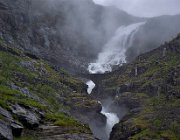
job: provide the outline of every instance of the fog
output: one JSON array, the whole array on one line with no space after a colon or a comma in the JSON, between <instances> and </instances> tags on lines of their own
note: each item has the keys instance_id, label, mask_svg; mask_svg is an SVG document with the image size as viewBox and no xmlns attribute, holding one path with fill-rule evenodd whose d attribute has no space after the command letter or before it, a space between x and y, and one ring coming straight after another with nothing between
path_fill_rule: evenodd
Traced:
<instances>
[{"instance_id":1,"label":"fog","mask_svg":"<svg viewBox=\"0 0 180 140\"><path fill-rule=\"evenodd\" d=\"M155 48L159 45L172 38L178 33L180 32L180 16L165 16L154 18L140 18L134 16L147 17L157 16L166 14L170 15L180 13L180 7L179 9L180 1L178 0L138 0L99 0L95 0L96 3L107 6L95 5L92 0L32 0L32 17L34 21L42 20L41 26L43 31L47 29L46 40L49 40L50 48L54 47L59 59L70 61L70 65L76 63L79 69L84 61L87 65L86 70L93 74L98 73L103 73L112 71L113 65L121 66L122 64L132 60L138 55L144 52ZM103 113L107 116L112 115L108 118L116 118L116 120L113 125L119 121L117 117L120 119L124 116L127 110L125 107L120 107L114 106L114 100L105 99L105 101L102 101L102 106L106 109ZM97 126L96 121L92 120L91 127L93 131L99 138L106 139L109 137L102 138L106 129L104 126ZM89 87L88 91L89 95L95 86L92 81L86 82ZM112 125L108 131L108 136L112 128ZM112 5L117 7L118 8L112 7ZM62 56L66 56L63 59Z\"/></svg>"},{"instance_id":2,"label":"fog","mask_svg":"<svg viewBox=\"0 0 180 140\"><path fill-rule=\"evenodd\" d=\"M113 5L133 15L143 17L151 17L163 15L171 15L180 14L180 1L178 0L94 0L94 2L103 5Z\"/></svg>"}]
</instances>

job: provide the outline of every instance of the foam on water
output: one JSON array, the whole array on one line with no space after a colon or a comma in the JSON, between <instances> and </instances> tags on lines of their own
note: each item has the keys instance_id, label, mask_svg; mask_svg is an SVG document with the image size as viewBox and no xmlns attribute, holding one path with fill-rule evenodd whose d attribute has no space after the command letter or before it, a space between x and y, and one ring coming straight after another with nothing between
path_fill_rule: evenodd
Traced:
<instances>
[{"instance_id":1,"label":"foam on water","mask_svg":"<svg viewBox=\"0 0 180 140\"><path fill-rule=\"evenodd\" d=\"M110 136L110 134L112 130L113 126L119 122L119 118L118 118L117 114L107 111L105 107L102 105L102 109L101 113L106 116L107 120L106 121L106 135L109 136Z\"/></svg>"},{"instance_id":2,"label":"foam on water","mask_svg":"<svg viewBox=\"0 0 180 140\"><path fill-rule=\"evenodd\" d=\"M91 94L92 90L95 88L95 83L91 80L90 80L85 84L88 85L87 92L89 94Z\"/></svg>"}]
</instances>

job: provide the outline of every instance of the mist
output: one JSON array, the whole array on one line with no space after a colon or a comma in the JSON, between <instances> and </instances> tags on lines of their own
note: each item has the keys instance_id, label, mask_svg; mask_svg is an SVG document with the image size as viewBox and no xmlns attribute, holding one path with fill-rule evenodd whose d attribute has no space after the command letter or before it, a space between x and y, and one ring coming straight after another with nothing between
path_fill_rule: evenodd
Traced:
<instances>
[{"instance_id":1,"label":"mist","mask_svg":"<svg viewBox=\"0 0 180 140\"><path fill-rule=\"evenodd\" d=\"M179 4L180 6L180 1L178 0L94 0L95 3L103 5L112 5L118 7L118 8L127 12L130 14L141 17L153 17L163 15L171 15L180 14L180 9Z\"/></svg>"},{"instance_id":2,"label":"mist","mask_svg":"<svg viewBox=\"0 0 180 140\"><path fill-rule=\"evenodd\" d=\"M85 73L104 73L113 71L113 65L121 66L123 63L127 63L134 60L135 57L144 52L157 47L166 40L170 39L178 33L180 32L180 28L176 28L180 26L180 20L179 16L166 16L154 18L139 18L132 15L141 16L138 13L131 15L127 13L127 10L123 11L121 7L117 7L97 5L91 0L32 0L32 6L30 10L31 20L30 24L33 24L33 32L37 33L37 35L32 34L32 38L33 42L32 46L37 48L36 50L43 52L44 57L49 58L50 61L54 63L56 61L58 65L73 73L85 71ZM104 124L97 124L97 118L91 119L90 125L94 133L98 138L107 139L110 132L114 124L118 122L126 113L127 109L123 107L119 107L113 105L114 100L104 99L107 101L102 101L102 105L105 109L100 112L105 114L107 120L115 119L114 123L109 125L108 121ZM86 92L90 94L94 87L92 83L86 83L93 88ZM146 13L146 11L140 12L141 13ZM105 131L108 134L104 135ZM108 4L112 6L112 3Z\"/></svg>"}]
</instances>

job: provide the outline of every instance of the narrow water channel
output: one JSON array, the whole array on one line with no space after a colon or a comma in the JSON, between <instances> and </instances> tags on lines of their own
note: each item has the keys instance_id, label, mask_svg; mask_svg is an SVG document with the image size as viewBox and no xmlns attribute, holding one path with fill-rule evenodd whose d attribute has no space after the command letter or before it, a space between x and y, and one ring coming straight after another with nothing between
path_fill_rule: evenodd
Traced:
<instances>
[{"instance_id":1,"label":"narrow water channel","mask_svg":"<svg viewBox=\"0 0 180 140\"><path fill-rule=\"evenodd\" d=\"M108 140L110 136L110 134L112 130L113 126L119 122L119 118L118 118L117 114L113 113L108 109L109 107L105 105L104 105L99 101L97 101L101 104L102 108L101 113L102 114L106 116L106 122L104 132L105 130L104 135L106 136L102 139L100 140ZM89 80L86 84L88 85L87 92L89 94L91 94L92 90L94 89L96 85L95 84L92 80Z\"/></svg>"}]
</instances>

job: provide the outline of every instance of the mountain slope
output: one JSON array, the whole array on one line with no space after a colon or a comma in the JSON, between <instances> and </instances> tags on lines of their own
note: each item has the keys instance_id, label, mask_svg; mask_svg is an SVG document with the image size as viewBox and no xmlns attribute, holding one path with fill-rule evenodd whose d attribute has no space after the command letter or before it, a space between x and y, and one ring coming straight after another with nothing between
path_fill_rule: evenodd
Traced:
<instances>
[{"instance_id":1,"label":"mountain slope","mask_svg":"<svg viewBox=\"0 0 180 140\"><path fill-rule=\"evenodd\" d=\"M87 65L90 60L94 59L101 50L105 42L110 36L120 25L129 24L137 21L140 19L135 17L131 16L124 12L117 9L96 5L90 0L76 0L78 1L70 0L66 1L62 0L55 0L51 1L47 0L28 0L24 1L20 0L0 0L0 26L0 37L4 39L8 43L20 48L27 50L47 60L52 63L65 68L72 72L78 69L81 72L80 70L85 70Z\"/></svg>"},{"instance_id":2,"label":"mountain slope","mask_svg":"<svg viewBox=\"0 0 180 140\"><path fill-rule=\"evenodd\" d=\"M73 77L64 70L55 68L47 62L28 52L25 52L12 46L7 45L4 40L0 40L0 139L12 140L14 136L15 140L28 139L52 139L50 140L57 139L84 139L93 140L95 139L87 124L93 121L93 118L100 119L104 117L100 115L101 106L91 97L87 96L86 89L86 85L81 81Z\"/></svg>"},{"instance_id":3,"label":"mountain slope","mask_svg":"<svg viewBox=\"0 0 180 140\"><path fill-rule=\"evenodd\" d=\"M112 131L110 140L132 139L134 140L142 138L145 139L179 139L180 126L179 117L180 111L179 109L180 105L179 101L180 89L179 90L180 82L180 36L179 36L171 41L152 51L141 55L136 58L136 60L131 63L123 65L119 70L113 72L108 74L102 75L93 75L91 78L96 82L97 86L93 94L95 96L102 100L102 99L113 98L114 100L111 110L120 115L125 112L120 112L119 113L120 109L115 109L114 106L125 109L127 113L120 123L115 126Z\"/></svg>"}]
</instances>

